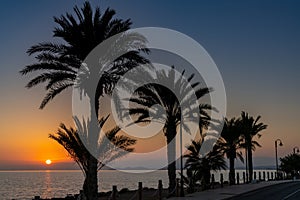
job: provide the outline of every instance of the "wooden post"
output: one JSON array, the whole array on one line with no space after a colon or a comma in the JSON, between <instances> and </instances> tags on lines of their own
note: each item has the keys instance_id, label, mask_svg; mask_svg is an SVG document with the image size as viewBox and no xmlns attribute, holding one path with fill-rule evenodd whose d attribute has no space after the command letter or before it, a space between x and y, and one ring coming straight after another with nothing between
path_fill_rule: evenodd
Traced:
<instances>
[{"instance_id":1,"label":"wooden post","mask_svg":"<svg viewBox=\"0 0 300 200\"><path fill-rule=\"evenodd\" d=\"M112 190L112 200L116 200L117 198L117 186L115 185L113 185Z\"/></svg>"},{"instance_id":2,"label":"wooden post","mask_svg":"<svg viewBox=\"0 0 300 200\"><path fill-rule=\"evenodd\" d=\"M159 180L158 187L158 199L161 200L162 200L162 191L163 189L162 180Z\"/></svg>"},{"instance_id":3,"label":"wooden post","mask_svg":"<svg viewBox=\"0 0 300 200\"><path fill-rule=\"evenodd\" d=\"M223 174L221 172L220 177L220 181L221 187L223 187L224 179L223 178Z\"/></svg>"},{"instance_id":4,"label":"wooden post","mask_svg":"<svg viewBox=\"0 0 300 200\"><path fill-rule=\"evenodd\" d=\"M243 182L245 185L246 181L245 172L243 172Z\"/></svg>"},{"instance_id":5,"label":"wooden post","mask_svg":"<svg viewBox=\"0 0 300 200\"><path fill-rule=\"evenodd\" d=\"M180 179L178 178L176 178L176 196L179 197L180 197Z\"/></svg>"},{"instance_id":6,"label":"wooden post","mask_svg":"<svg viewBox=\"0 0 300 200\"><path fill-rule=\"evenodd\" d=\"M257 175L255 171L254 172L254 180L258 179L257 178L257 176L255 175Z\"/></svg>"},{"instance_id":7,"label":"wooden post","mask_svg":"<svg viewBox=\"0 0 300 200\"><path fill-rule=\"evenodd\" d=\"M211 181L212 189L214 189L214 185L215 181L214 174L212 174L211 177Z\"/></svg>"},{"instance_id":8,"label":"wooden post","mask_svg":"<svg viewBox=\"0 0 300 200\"><path fill-rule=\"evenodd\" d=\"M270 179L270 174L271 173L267 172L267 178L268 182Z\"/></svg>"},{"instance_id":9,"label":"wooden post","mask_svg":"<svg viewBox=\"0 0 300 200\"><path fill-rule=\"evenodd\" d=\"M142 195L143 189L142 182L139 182L138 185L138 200L142 200Z\"/></svg>"},{"instance_id":10,"label":"wooden post","mask_svg":"<svg viewBox=\"0 0 300 200\"><path fill-rule=\"evenodd\" d=\"M237 185L241 184L240 183L240 179L238 171L236 174L237 178Z\"/></svg>"},{"instance_id":11,"label":"wooden post","mask_svg":"<svg viewBox=\"0 0 300 200\"><path fill-rule=\"evenodd\" d=\"M266 174L264 170L263 173L263 181L266 181Z\"/></svg>"},{"instance_id":12,"label":"wooden post","mask_svg":"<svg viewBox=\"0 0 300 200\"><path fill-rule=\"evenodd\" d=\"M259 170L259 181L261 181L261 172Z\"/></svg>"}]
</instances>

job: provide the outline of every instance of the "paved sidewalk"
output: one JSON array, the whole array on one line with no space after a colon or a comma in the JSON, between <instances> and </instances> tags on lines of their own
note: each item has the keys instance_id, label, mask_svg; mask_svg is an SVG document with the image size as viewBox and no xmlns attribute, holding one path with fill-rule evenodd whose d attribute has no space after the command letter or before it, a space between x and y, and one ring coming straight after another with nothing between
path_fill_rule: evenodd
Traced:
<instances>
[{"instance_id":1,"label":"paved sidewalk","mask_svg":"<svg viewBox=\"0 0 300 200\"><path fill-rule=\"evenodd\" d=\"M249 192L255 190L265 187L277 184L289 182L293 182L290 180L286 180L288 181L269 181L256 183L248 184L243 184L230 186L226 186L222 188L213 189L200 192L198 192L191 194L187 194L186 197L179 197L169 198L172 200L197 200L201 199L206 200L220 200L235 196L240 194Z\"/></svg>"}]
</instances>

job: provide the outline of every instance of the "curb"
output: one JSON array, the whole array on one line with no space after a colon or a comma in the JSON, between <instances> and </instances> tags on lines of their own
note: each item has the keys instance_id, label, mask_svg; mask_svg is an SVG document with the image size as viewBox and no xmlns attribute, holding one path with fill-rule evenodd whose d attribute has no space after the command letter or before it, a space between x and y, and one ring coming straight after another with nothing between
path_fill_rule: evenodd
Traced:
<instances>
[{"instance_id":1,"label":"curb","mask_svg":"<svg viewBox=\"0 0 300 200\"><path fill-rule=\"evenodd\" d=\"M271 187L275 185L290 183L296 182L292 180L291 181L281 182L270 185L268 185L255 189L242 193L232 196L233 197L228 197L221 200L230 200L234 198L236 198L240 196L249 194L253 192L255 192L266 189L266 188Z\"/></svg>"}]
</instances>

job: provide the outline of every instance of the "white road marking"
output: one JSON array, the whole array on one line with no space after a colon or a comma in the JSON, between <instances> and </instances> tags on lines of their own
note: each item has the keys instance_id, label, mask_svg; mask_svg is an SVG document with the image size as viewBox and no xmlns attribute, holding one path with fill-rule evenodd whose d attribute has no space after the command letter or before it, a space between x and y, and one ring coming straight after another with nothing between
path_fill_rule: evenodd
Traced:
<instances>
[{"instance_id":1,"label":"white road marking","mask_svg":"<svg viewBox=\"0 0 300 200\"><path fill-rule=\"evenodd\" d=\"M294 192L288 195L281 200L285 200L291 197L297 193L300 192L300 189L299 189Z\"/></svg>"}]
</instances>

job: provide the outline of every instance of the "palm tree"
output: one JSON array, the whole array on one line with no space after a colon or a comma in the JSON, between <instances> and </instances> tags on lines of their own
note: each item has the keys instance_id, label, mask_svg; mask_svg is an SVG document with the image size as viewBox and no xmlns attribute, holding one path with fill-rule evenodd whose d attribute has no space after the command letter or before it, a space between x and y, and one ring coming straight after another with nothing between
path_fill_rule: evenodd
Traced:
<instances>
[{"instance_id":1,"label":"palm tree","mask_svg":"<svg viewBox=\"0 0 300 200\"><path fill-rule=\"evenodd\" d=\"M48 92L41 103L40 109L43 109L49 101L66 89L74 85L78 70L84 60L95 47L107 39L119 33L129 30L132 23L130 19L124 20L118 19L114 19L115 11L109 8L101 15L99 7L94 12L89 2L85 2L83 8L74 7L77 19L68 13L59 17L54 17L54 21L59 25L53 32L53 37L62 39L65 42L58 44L48 42L40 43L29 48L27 52L30 55L37 54L36 58L38 62L27 66L19 72L23 75L37 71L41 73L30 81L25 87L31 88L39 84L48 82L46 89ZM113 86L119 77L137 65L148 63L147 59L140 55L141 51L148 53L149 51L145 46L146 38L138 34L127 34L128 39L130 36L134 37L134 43L131 38L131 46L124 44L123 48L138 49L134 51L130 51L120 57L112 64L110 69L106 71L105 77L100 77L97 93L95 99L98 100L103 93L109 93L113 88ZM96 100L95 102L96 110L99 106ZM97 69L98 72L102 69Z\"/></svg>"},{"instance_id":2,"label":"palm tree","mask_svg":"<svg viewBox=\"0 0 300 200\"><path fill-rule=\"evenodd\" d=\"M187 146L187 150L190 152L184 156L187 160L186 159L185 167L187 170L187 175L189 176L190 186L190 187L194 187L194 185L198 181L200 181L202 189L204 190L209 188L210 186L211 175L211 171L215 171L223 169L226 169L226 163L224 157L224 150L218 144L218 140L216 144L213 148L213 150L204 155L200 155L200 150L204 140L203 139L197 141L193 140L191 144Z\"/></svg>"},{"instance_id":3,"label":"palm tree","mask_svg":"<svg viewBox=\"0 0 300 200\"><path fill-rule=\"evenodd\" d=\"M204 104L199 104L198 100L210 92L212 90L208 88L199 88L199 82L191 83L194 75L191 75L186 82L183 78L184 70L179 78L176 79L174 67L167 72L164 70L160 70L156 72L157 85L156 83L147 84L137 89L134 96L129 100L137 105L129 110L129 114L137 116L135 123L147 123L153 120L164 124L163 131L166 138L167 146L168 167L169 187L169 196L174 195L176 186L176 155L175 157L176 148L174 139L177 133L177 128L180 124L188 133L190 131L188 126L184 123L183 119L191 122L200 123L202 127L206 127L205 121L206 123L208 121L209 117L205 110L213 109L210 105ZM199 115L198 107L203 110L200 113L200 122L195 120L198 118L193 117L193 113ZM152 106L154 105L159 105L164 109L165 114L159 109ZM205 115L206 118L201 122L201 115ZM172 91L177 91L180 97L175 95ZM168 86L168 88L160 84L158 83L163 83ZM192 88L187 89L188 84L190 84ZM178 101L181 97L181 102Z\"/></svg>"},{"instance_id":4,"label":"palm tree","mask_svg":"<svg viewBox=\"0 0 300 200\"><path fill-rule=\"evenodd\" d=\"M82 125L78 118L73 118L76 124L77 130L71 127L67 128L65 124L61 123L58 130L55 134L50 134L48 137L58 142L67 151L70 156L78 165L84 174L85 177L89 176L89 160L92 156L84 144L84 139L88 139L86 137L87 134L81 134L87 131L84 125ZM99 170L104 167L106 163L110 162L124 156L128 153L133 151L132 145L136 144L136 140L130 138L122 135L118 135L120 128L116 126L112 129L105 132L105 136L100 139L99 148L105 148L106 151L100 150L104 153L98 158L98 162L97 169ZM83 187L85 196L88 197L88 193L87 193L89 185L86 178ZM108 117L99 119L99 126L103 127L108 118ZM105 140L108 139L108 141Z\"/></svg>"},{"instance_id":5,"label":"palm tree","mask_svg":"<svg viewBox=\"0 0 300 200\"><path fill-rule=\"evenodd\" d=\"M241 133L239 123L239 119L237 119L233 118L229 120L225 118L223 126L223 129L221 133L221 140L220 144L225 151L226 155L229 160L230 171L229 174L229 181L231 185L235 184L235 158L239 158L243 163L244 161L242 154L238 149L240 149L243 138L241 137Z\"/></svg>"},{"instance_id":6,"label":"palm tree","mask_svg":"<svg viewBox=\"0 0 300 200\"><path fill-rule=\"evenodd\" d=\"M298 154L290 154L282 158L280 158L281 163L280 165L280 169L285 172L289 176L292 178L297 177L295 178L299 178L300 164L300 155Z\"/></svg>"},{"instance_id":7,"label":"palm tree","mask_svg":"<svg viewBox=\"0 0 300 200\"><path fill-rule=\"evenodd\" d=\"M260 132L266 129L268 125L266 125L261 122L259 123L260 118L261 120L261 116L256 116L258 117L254 118L247 113L243 111L241 114L241 119L239 123L240 129L241 127L241 132L243 136L244 142L241 146L246 149L247 156L248 160L249 178L250 183L253 179L253 166L252 155L252 151L255 151L256 147L261 147L261 146L258 142L253 140L253 139L256 135L259 139L261 136Z\"/></svg>"},{"instance_id":8,"label":"palm tree","mask_svg":"<svg viewBox=\"0 0 300 200\"><path fill-rule=\"evenodd\" d=\"M116 42L109 48L112 52L103 52L101 53L111 55L114 51L129 50L124 54L114 60L107 60L107 57L103 58L108 63L99 62L98 66L84 65L83 61L94 48L101 43L112 36L130 29L131 23L130 19L124 20L114 18L115 11L109 8L101 15L99 7L97 7L94 12L89 2L85 2L81 10L75 5L74 10L76 17L68 13L59 17L54 17L54 21L59 25L53 31L53 36L64 41L61 43L46 42L35 45L28 49L27 53L30 55L36 54L37 63L26 66L20 73L24 75L35 72L41 73L27 83L26 88L31 88L42 83L47 83L45 88L47 93L40 105L40 109L43 109L48 103L52 99L66 89L78 84L77 75L82 72L82 66L85 66L84 70L93 77L91 82L96 81L96 89L92 90L88 87L80 88L86 93L90 100L91 112L92 114L90 122L93 126L93 130L98 130L99 124L98 125L99 98L105 94L110 94L119 78L131 69L140 64L144 64L149 61L140 55L141 52L148 53L149 51L145 46L146 38L136 33L128 33L120 35L121 41ZM90 200L96 198L98 189L97 182L97 159L92 156L88 160L88 167L89 174L86 178L89 183L88 194L87 198ZM94 136L89 138L89 145L96 146L96 133ZM88 80L80 79L81 83ZM99 72L104 72L100 78ZM84 86L80 83L79 87Z\"/></svg>"}]
</instances>

